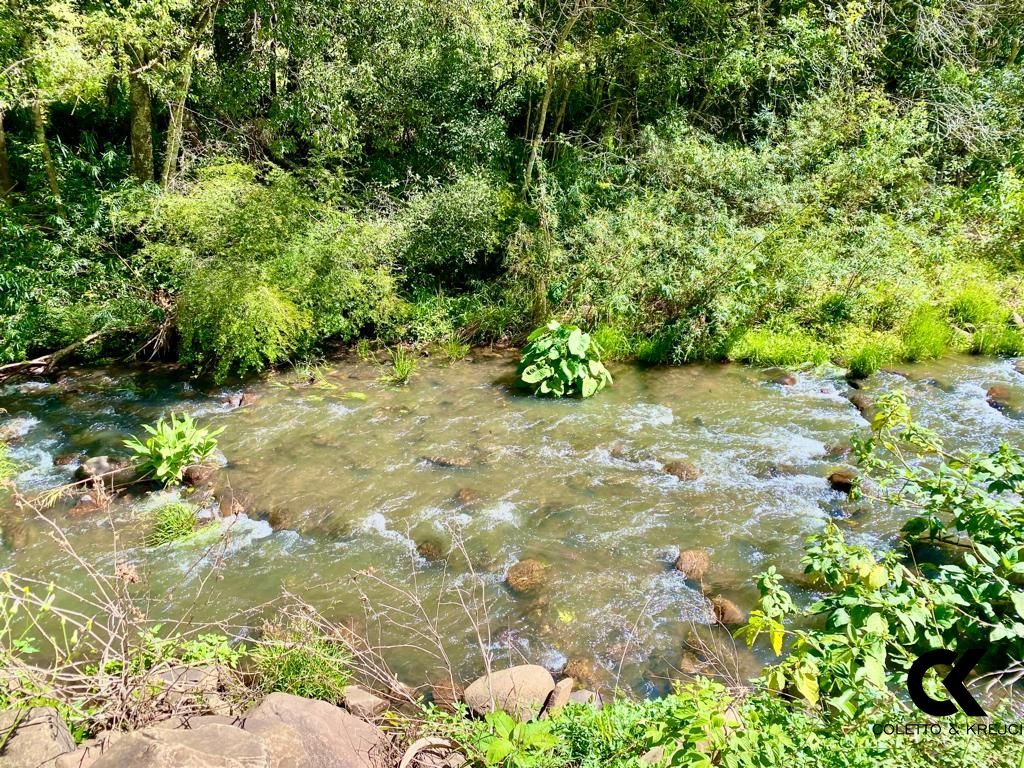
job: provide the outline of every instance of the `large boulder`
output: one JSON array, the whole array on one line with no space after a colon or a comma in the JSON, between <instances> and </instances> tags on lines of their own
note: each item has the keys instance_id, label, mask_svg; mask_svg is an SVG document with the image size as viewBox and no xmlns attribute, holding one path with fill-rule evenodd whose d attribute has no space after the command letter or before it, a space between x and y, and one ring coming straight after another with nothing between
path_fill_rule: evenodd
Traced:
<instances>
[{"instance_id":1,"label":"large boulder","mask_svg":"<svg viewBox=\"0 0 1024 768\"><path fill-rule=\"evenodd\" d=\"M6 739L0 752L0 764L5 768L36 768L49 765L59 756L75 750L75 743L66 725L53 708L45 707L27 709L13 709L0 712L0 741Z\"/></svg>"},{"instance_id":2,"label":"large boulder","mask_svg":"<svg viewBox=\"0 0 1024 768\"><path fill-rule=\"evenodd\" d=\"M256 735L232 726L215 724L210 724L194 730L150 727L131 733L119 740L93 764L93 768L206 768L270 768L271 763L267 745Z\"/></svg>"},{"instance_id":3,"label":"large boulder","mask_svg":"<svg viewBox=\"0 0 1024 768\"><path fill-rule=\"evenodd\" d=\"M247 715L242 726L244 730L256 732L267 727L266 721L283 723L302 735L306 757L299 763L305 768L376 768L387 765L390 757L388 740L380 729L333 705L284 693L272 693Z\"/></svg>"},{"instance_id":4,"label":"large boulder","mask_svg":"<svg viewBox=\"0 0 1024 768\"><path fill-rule=\"evenodd\" d=\"M464 701L475 714L483 715L496 709L501 709L523 721L537 716L555 687L555 683L551 675L545 668L535 665L521 665L490 673L478 679L465 689Z\"/></svg>"}]
</instances>

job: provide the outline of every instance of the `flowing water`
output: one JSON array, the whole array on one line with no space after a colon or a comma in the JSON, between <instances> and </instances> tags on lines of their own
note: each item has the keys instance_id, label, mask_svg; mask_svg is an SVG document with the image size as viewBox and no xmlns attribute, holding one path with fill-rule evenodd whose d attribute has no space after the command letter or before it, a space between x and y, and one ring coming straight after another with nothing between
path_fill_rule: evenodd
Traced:
<instances>
[{"instance_id":1,"label":"flowing water","mask_svg":"<svg viewBox=\"0 0 1024 768\"><path fill-rule=\"evenodd\" d=\"M756 595L751 578L770 565L797 579L802 540L833 516L858 541L884 547L902 524L899 512L852 504L825 479L845 461L843 447L868 425L847 398L849 387L838 372L801 373L792 387L774 383L772 374L736 365L698 365L670 368L614 366L615 386L588 401L541 401L514 392L514 357L484 350L451 365L425 361L408 388L380 384L378 368L352 358L333 361L311 385L291 372L244 384L257 402L238 409L225 402L243 388L201 389L172 368L97 370L67 374L55 382L27 382L0 389L0 406L9 411L0 428L17 437L12 454L27 467L16 482L28 494L69 482L82 456L119 453L123 438L170 411L188 412L206 424L226 427L219 443L227 464L216 476L217 496L238 498L248 513L219 520L227 545L211 547L209 535L159 548L144 547L147 514L169 494L146 489L121 497L108 512L73 515L66 504L50 510L80 554L108 570L122 560L136 566L159 611L218 620L292 591L340 621L367 615L391 645L411 644L416 638L374 614L407 605L395 589L417 592L433 618L455 664L467 678L481 670L474 632L458 600L482 583L489 603L490 633L483 640L497 656L535 661L557 670L568 659L587 659L605 685L617 678L637 691L654 693L702 658L682 651L696 640L728 644L727 635L710 631L706 598L671 565L680 549L703 547L713 555L706 587L749 609ZM1005 440L1021 444L1024 423L986 404L986 389L997 382L1024 397L1024 378L1005 360L953 357L877 375L865 383L865 394L904 388L918 418L959 445L988 449ZM73 558L56 545L43 523L13 509L3 512L5 542L0 569L88 586ZM546 584L533 595L515 596L503 583L509 566L526 557L546 563ZM437 666L425 652L399 647L389 654L398 670L419 682ZM663 471L665 462L685 458L701 471L697 480L681 481ZM734 662L741 675L755 670L759 659L740 652ZM406 623L425 630L428 621L413 615ZM446 562L435 558L456 546Z\"/></svg>"}]
</instances>

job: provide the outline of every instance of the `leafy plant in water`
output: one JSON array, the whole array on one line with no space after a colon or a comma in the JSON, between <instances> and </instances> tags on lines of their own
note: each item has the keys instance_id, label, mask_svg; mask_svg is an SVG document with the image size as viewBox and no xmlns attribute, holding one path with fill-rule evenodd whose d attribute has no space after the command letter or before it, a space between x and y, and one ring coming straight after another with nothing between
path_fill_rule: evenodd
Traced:
<instances>
[{"instance_id":1,"label":"leafy plant in water","mask_svg":"<svg viewBox=\"0 0 1024 768\"><path fill-rule=\"evenodd\" d=\"M156 512L154 526L147 539L147 546L159 546L189 537L195 532L198 521L196 508L187 503L175 502L160 507Z\"/></svg>"},{"instance_id":2,"label":"leafy plant in water","mask_svg":"<svg viewBox=\"0 0 1024 768\"><path fill-rule=\"evenodd\" d=\"M534 395L557 397L569 396L590 397L612 382L612 377L601 361L601 349L591 336L575 326L562 324L557 321L551 321L546 326L536 329L528 338L528 343L523 350L519 367L519 379L532 389Z\"/></svg>"},{"instance_id":3,"label":"leafy plant in water","mask_svg":"<svg viewBox=\"0 0 1024 768\"><path fill-rule=\"evenodd\" d=\"M199 427L189 415L178 416L173 413L168 421L161 418L154 426L147 425L143 427L150 436L145 443L134 437L124 442L125 446L132 450L136 457L141 460L140 467L143 473L165 483L180 481L185 467L202 462L211 457L217 446L216 437L223 432L223 427L213 430Z\"/></svg>"}]
</instances>

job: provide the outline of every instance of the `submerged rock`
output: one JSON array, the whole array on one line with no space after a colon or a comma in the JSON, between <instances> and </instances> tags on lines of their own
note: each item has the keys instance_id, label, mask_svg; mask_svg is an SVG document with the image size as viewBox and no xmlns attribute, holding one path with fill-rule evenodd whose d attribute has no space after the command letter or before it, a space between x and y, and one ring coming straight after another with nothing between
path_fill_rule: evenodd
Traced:
<instances>
[{"instance_id":1,"label":"submerged rock","mask_svg":"<svg viewBox=\"0 0 1024 768\"><path fill-rule=\"evenodd\" d=\"M444 559L447 553L447 549L441 540L436 538L428 538L416 543L417 552L420 556L429 562L435 562Z\"/></svg>"},{"instance_id":2,"label":"submerged rock","mask_svg":"<svg viewBox=\"0 0 1024 768\"><path fill-rule=\"evenodd\" d=\"M588 659L580 658L570 658L562 670L561 674L574 680L584 687L596 687L598 680L598 672L593 662Z\"/></svg>"},{"instance_id":3,"label":"submerged rock","mask_svg":"<svg viewBox=\"0 0 1024 768\"><path fill-rule=\"evenodd\" d=\"M211 484L214 473L218 470L218 466L211 464L197 464L188 466L183 470L182 481L185 485L197 488Z\"/></svg>"},{"instance_id":4,"label":"submerged rock","mask_svg":"<svg viewBox=\"0 0 1024 768\"><path fill-rule=\"evenodd\" d=\"M255 404L260 397L254 393L248 392L244 392L239 394L231 394L223 402L233 408L245 407Z\"/></svg>"},{"instance_id":5,"label":"submerged rock","mask_svg":"<svg viewBox=\"0 0 1024 768\"><path fill-rule=\"evenodd\" d=\"M535 559L528 559L517 562L509 569L506 581L512 591L522 594L533 592L541 588L546 582L546 565Z\"/></svg>"},{"instance_id":6,"label":"submerged rock","mask_svg":"<svg viewBox=\"0 0 1024 768\"><path fill-rule=\"evenodd\" d=\"M710 556L704 549L689 549L681 552L674 563L674 568L683 574L685 578L697 582L702 581L711 564Z\"/></svg>"},{"instance_id":7,"label":"submerged rock","mask_svg":"<svg viewBox=\"0 0 1024 768\"><path fill-rule=\"evenodd\" d=\"M675 460L664 464L663 471L675 477L680 481L693 481L700 477L701 472L693 463L684 459L682 460Z\"/></svg>"},{"instance_id":8,"label":"submerged rock","mask_svg":"<svg viewBox=\"0 0 1024 768\"><path fill-rule=\"evenodd\" d=\"M482 496L479 492L472 488L466 487L458 489L454 496L454 501L459 504L465 506L476 504L482 500Z\"/></svg>"},{"instance_id":9,"label":"submerged rock","mask_svg":"<svg viewBox=\"0 0 1024 768\"><path fill-rule=\"evenodd\" d=\"M491 673L478 679L465 689L464 701L475 714L482 716L497 709L503 710L524 722L538 715L555 687L555 683L550 673L539 665L522 665Z\"/></svg>"},{"instance_id":10,"label":"submerged rock","mask_svg":"<svg viewBox=\"0 0 1024 768\"><path fill-rule=\"evenodd\" d=\"M431 692L431 699L434 704L445 709L454 709L456 704L462 700L464 691L462 687L455 683L449 680L431 684L430 688Z\"/></svg>"},{"instance_id":11,"label":"submerged rock","mask_svg":"<svg viewBox=\"0 0 1024 768\"><path fill-rule=\"evenodd\" d=\"M54 457L53 462L53 466L58 467L64 467L78 462L81 458L82 454L72 452L60 454Z\"/></svg>"},{"instance_id":12,"label":"submerged rock","mask_svg":"<svg viewBox=\"0 0 1024 768\"><path fill-rule=\"evenodd\" d=\"M783 369L775 368L777 369L771 369L767 372L772 383L782 386L794 386L798 380L796 375Z\"/></svg>"},{"instance_id":13,"label":"submerged rock","mask_svg":"<svg viewBox=\"0 0 1024 768\"><path fill-rule=\"evenodd\" d=\"M1014 370L1019 374L1024 375L1024 358L1014 361Z\"/></svg>"},{"instance_id":14,"label":"submerged rock","mask_svg":"<svg viewBox=\"0 0 1024 768\"><path fill-rule=\"evenodd\" d=\"M711 604L714 615L717 622L725 626L738 626L746 623L747 617L744 611L738 607L735 603L719 594L711 600Z\"/></svg>"}]
</instances>

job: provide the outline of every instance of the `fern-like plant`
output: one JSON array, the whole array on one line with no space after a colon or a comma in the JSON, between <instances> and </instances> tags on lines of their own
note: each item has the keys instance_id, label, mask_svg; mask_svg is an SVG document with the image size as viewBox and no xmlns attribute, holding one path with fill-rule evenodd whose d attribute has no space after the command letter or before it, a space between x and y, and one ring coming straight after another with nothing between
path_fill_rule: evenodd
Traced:
<instances>
[{"instance_id":1,"label":"fern-like plant","mask_svg":"<svg viewBox=\"0 0 1024 768\"><path fill-rule=\"evenodd\" d=\"M172 414L169 421L161 419L153 426L147 425L143 427L150 436L144 443L135 436L124 442L140 461L139 468L142 473L166 484L180 480L186 466L203 462L213 454L217 445L216 437L223 431L223 427L213 430L202 428L187 414L179 416Z\"/></svg>"},{"instance_id":2,"label":"fern-like plant","mask_svg":"<svg viewBox=\"0 0 1024 768\"><path fill-rule=\"evenodd\" d=\"M564 325L556 321L550 321L547 325L537 329L528 337L528 343L523 350L519 367L519 378L535 395L553 397L574 396L586 398L595 394L612 382L612 376L601 361L601 349L589 334L572 325Z\"/></svg>"}]
</instances>

